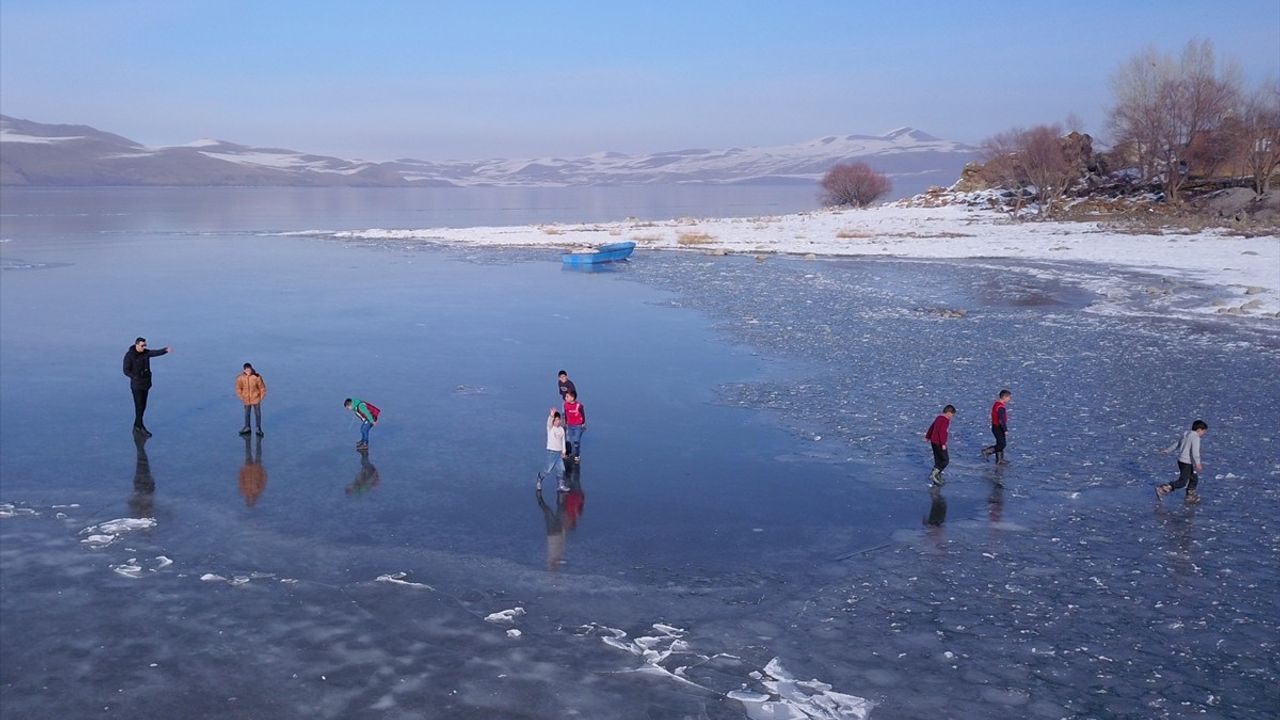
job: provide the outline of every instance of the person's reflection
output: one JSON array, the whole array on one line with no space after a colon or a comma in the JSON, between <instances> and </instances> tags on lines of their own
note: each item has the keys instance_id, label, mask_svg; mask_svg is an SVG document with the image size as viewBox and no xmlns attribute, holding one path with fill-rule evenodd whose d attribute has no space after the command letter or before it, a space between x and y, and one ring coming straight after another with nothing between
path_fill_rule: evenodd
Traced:
<instances>
[{"instance_id":1,"label":"person's reflection","mask_svg":"<svg viewBox=\"0 0 1280 720\"><path fill-rule=\"evenodd\" d=\"M927 526L937 528L942 526L945 522L947 510L947 504L945 499L941 493L941 488L934 486L929 489L931 501L930 508L927 516L923 519L923 523Z\"/></svg>"},{"instance_id":2,"label":"person's reflection","mask_svg":"<svg viewBox=\"0 0 1280 720\"><path fill-rule=\"evenodd\" d=\"M1185 512L1170 512L1163 520L1164 529L1169 533L1169 542L1163 544L1162 562L1166 563L1170 571L1178 578L1187 578L1196 576L1199 572L1194 561L1196 548L1195 517L1195 504L1185 507ZM1157 512L1161 512L1164 508L1157 508Z\"/></svg>"},{"instance_id":3,"label":"person's reflection","mask_svg":"<svg viewBox=\"0 0 1280 720\"><path fill-rule=\"evenodd\" d=\"M345 487L346 495L352 496L361 495L375 487L380 481L379 473L376 467L370 462L368 448L359 450L361 466L352 483Z\"/></svg>"},{"instance_id":4,"label":"person's reflection","mask_svg":"<svg viewBox=\"0 0 1280 720\"><path fill-rule=\"evenodd\" d=\"M545 501L542 490L538 488L535 492L538 503L543 513L546 528L547 548L547 568L552 571L557 571L562 561L565 545L565 527L563 518L564 502L567 493L557 493L556 508L552 509Z\"/></svg>"},{"instance_id":5,"label":"person's reflection","mask_svg":"<svg viewBox=\"0 0 1280 720\"><path fill-rule=\"evenodd\" d=\"M576 464L567 470L562 484L569 490L557 492L555 509L547 503L540 489L535 492L539 506L543 513L547 539L547 565L549 570L557 571L563 562L567 533L575 529L582 515L585 505L585 494L582 488L580 469Z\"/></svg>"},{"instance_id":6,"label":"person's reflection","mask_svg":"<svg viewBox=\"0 0 1280 720\"><path fill-rule=\"evenodd\" d=\"M566 485L571 489L563 495L564 525L566 531L573 531L576 527L585 507L585 494L582 490L580 468L575 462L572 470L566 473Z\"/></svg>"},{"instance_id":7,"label":"person's reflection","mask_svg":"<svg viewBox=\"0 0 1280 720\"><path fill-rule=\"evenodd\" d=\"M1003 516L1004 502L1004 485L997 481L992 483L991 491L987 500L988 512L988 518L991 523L997 523L1001 522Z\"/></svg>"},{"instance_id":8,"label":"person's reflection","mask_svg":"<svg viewBox=\"0 0 1280 720\"><path fill-rule=\"evenodd\" d=\"M145 448L148 437L140 433L134 433L133 437L136 448L136 463L133 481L133 492L128 501L128 506L132 517L141 518L154 517L154 502L155 482L151 472L149 461Z\"/></svg>"},{"instance_id":9,"label":"person's reflection","mask_svg":"<svg viewBox=\"0 0 1280 720\"><path fill-rule=\"evenodd\" d=\"M239 490L245 500L246 506L253 507L265 489L268 479L267 473L262 465L262 438L258 437L256 441L256 447L252 446L250 436L246 435L244 439L245 447L245 460L238 477Z\"/></svg>"}]
</instances>

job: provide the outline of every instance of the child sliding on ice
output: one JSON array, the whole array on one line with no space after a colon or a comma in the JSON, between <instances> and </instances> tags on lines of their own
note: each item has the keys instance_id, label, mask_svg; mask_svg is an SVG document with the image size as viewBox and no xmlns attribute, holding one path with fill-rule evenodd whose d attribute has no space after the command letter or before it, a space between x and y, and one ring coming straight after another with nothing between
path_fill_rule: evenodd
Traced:
<instances>
[{"instance_id":1,"label":"child sliding on ice","mask_svg":"<svg viewBox=\"0 0 1280 720\"><path fill-rule=\"evenodd\" d=\"M546 466L538 475L536 490L541 491L542 487L542 480L554 472L556 478L558 482L558 491L565 492L569 490L564 481L565 466L563 461L567 456L565 441L565 430L561 423L561 415L553 406L549 411L546 423Z\"/></svg>"}]
</instances>

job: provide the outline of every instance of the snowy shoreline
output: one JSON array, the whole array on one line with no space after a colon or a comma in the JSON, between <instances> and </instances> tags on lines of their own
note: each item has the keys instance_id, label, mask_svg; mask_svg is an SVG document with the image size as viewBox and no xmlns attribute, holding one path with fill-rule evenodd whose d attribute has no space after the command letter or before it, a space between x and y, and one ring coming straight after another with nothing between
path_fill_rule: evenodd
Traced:
<instances>
[{"instance_id":1,"label":"snowy shoreline","mask_svg":"<svg viewBox=\"0 0 1280 720\"><path fill-rule=\"evenodd\" d=\"M629 220L605 223L421 229L371 229L358 231L285 233L293 235L323 235L340 239L418 241L464 246L574 249L623 240L636 241L638 248L699 251L720 254L784 254L835 257L869 256L935 260L984 259L1095 263L1220 287L1221 295L1194 312L1280 320L1280 236L1240 237L1222 230L1126 232L1108 228L1099 222L1051 221L1017 222L991 210L952 205L933 208L883 206L861 210L825 210L776 216L648 221Z\"/></svg>"}]
</instances>

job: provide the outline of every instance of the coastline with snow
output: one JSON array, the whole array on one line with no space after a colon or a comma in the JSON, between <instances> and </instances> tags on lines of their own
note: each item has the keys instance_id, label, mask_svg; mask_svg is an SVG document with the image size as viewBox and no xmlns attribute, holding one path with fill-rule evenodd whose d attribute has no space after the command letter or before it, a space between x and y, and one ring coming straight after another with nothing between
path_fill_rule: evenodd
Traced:
<instances>
[{"instance_id":1,"label":"coastline with snow","mask_svg":"<svg viewBox=\"0 0 1280 720\"><path fill-rule=\"evenodd\" d=\"M635 241L639 249L692 251L714 254L796 255L820 257L874 257L931 260L991 260L1100 265L1165 278L1164 286L1137 286L1104 271L1087 273L1084 283L1100 294L1172 295L1183 282L1210 285L1215 292L1193 307L1181 308L1192 313L1280 320L1280 235L1244 237L1222 229L1183 231L1165 229L1136 232L1110 227L1102 222L1062 221L1017 221L993 210L957 205L924 208L886 205L867 209L824 210L776 216L648 221L630 220L606 223L412 229L372 229L340 232L308 231L286 235L323 236L349 241L406 241L462 246L576 249L623 240Z\"/></svg>"}]
</instances>

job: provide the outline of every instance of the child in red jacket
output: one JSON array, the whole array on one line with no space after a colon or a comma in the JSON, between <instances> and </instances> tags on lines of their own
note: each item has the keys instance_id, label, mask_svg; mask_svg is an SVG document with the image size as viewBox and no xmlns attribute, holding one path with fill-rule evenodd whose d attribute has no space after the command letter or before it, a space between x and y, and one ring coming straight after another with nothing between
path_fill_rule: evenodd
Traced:
<instances>
[{"instance_id":1,"label":"child in red jacket","mask_svg":"<svg viewBox=\"0 0 1280 720\"><path fill-rule=\"evenodd\" d=\"M942 473L949 463L949 455L947 447L949 425L956 412L954 405L947 404L929 427L924 437L931 445L934 461L934 466L930 476L932 486L942 486L945 481L942 477Z\"/></svg>"}]
</instances>

